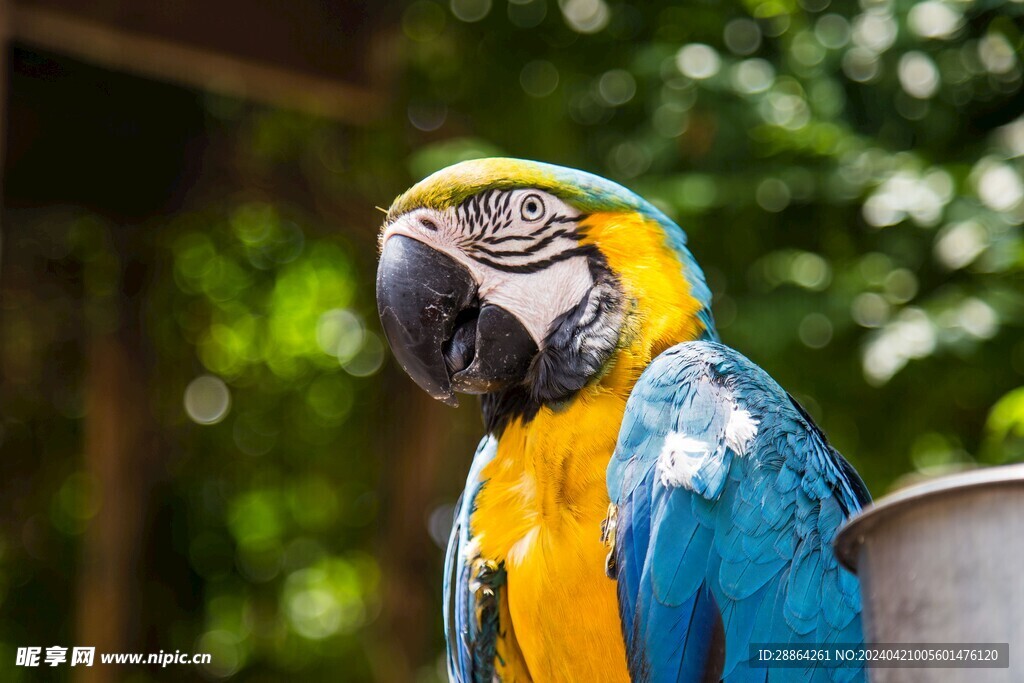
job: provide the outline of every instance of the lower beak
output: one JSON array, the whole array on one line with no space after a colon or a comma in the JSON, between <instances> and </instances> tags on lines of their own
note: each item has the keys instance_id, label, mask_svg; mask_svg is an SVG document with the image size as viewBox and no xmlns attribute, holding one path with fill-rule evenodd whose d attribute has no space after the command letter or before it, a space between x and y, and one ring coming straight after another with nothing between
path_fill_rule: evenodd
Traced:
<instances>
[{"instance_id":1,"label":"lower beak","mask_svg":"<svg viewBox=\"0 0 1024 683\"><path fill-rule=\"evenodd\" d=\"M450 405L457 405L454 391L476 394L493 392L523 379L538 348L525 328L511 313L497 306L480 303L475 282L469 271L451 257L415 239L394 234L385 241L377 273L377 303L382 326L395 357L414 381L431 396Z\"/></svg>"}]
</instances>

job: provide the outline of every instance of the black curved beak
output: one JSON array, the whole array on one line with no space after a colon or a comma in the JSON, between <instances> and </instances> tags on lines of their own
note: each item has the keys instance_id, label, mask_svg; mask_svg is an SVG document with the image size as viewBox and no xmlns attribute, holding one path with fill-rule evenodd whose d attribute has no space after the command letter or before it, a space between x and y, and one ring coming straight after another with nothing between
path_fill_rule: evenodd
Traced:
<instances>
[{"instance_id":1,"label":"black curved beak","mask_svg":"<svg viewBox=\"0 0 1024 683\"><path fill-rule=\"evenodd\" d=\"M538 348L521 323L510 313L499 307L479 302L476 285L468 270L451 257L417 240L394 234L385 242L377 272L377 304L382 326L395 357L414 381L431 396L450 405L457 405L454 391L477 394L495 391L523 378Z\"/></svg>"}]
</instances>

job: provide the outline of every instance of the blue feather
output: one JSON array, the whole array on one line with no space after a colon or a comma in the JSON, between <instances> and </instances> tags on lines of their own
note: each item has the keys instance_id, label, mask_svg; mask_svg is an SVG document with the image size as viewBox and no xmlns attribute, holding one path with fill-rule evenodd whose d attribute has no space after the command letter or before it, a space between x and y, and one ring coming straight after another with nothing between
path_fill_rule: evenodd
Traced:
<instances>
[{"instance_id":1,"label":"blue feather","mask_svg":"<svg viewBox=\"0 0 1024 683\"><path fill-rule=\"evenodd\" d=\"M839 567L829 547L839 525L866 502L863 485L797 404L762 370L736 352L712 341L681 344L658 357L640 378L629 399L619 441L608 471L609 493L625 528L616 541L620 605L631 673L635 681L696 681L711 676L728 681L862 681L860 669L766 669L750 666L750 645L761 643L861 642L860 599L855 577Z\"/></svg>"},{"instance_id":2,"label":"blue feather","mask_svg":"<svg viewBox=\"0 0 1024 683\"><path fill-rule=\"evenodd\" d=\"M475 594L470 588L472 559L466 553L471 541L470 518L474 509L476 496L483 484L479 474L496 454L497 441L489 436L483 439L477 448L464 491L456 506L453 525L446 554L443 591L444 595L444 628L447 645L449 679L455 683L475 683L481 680L490 681L494 661L480 661L492 656L482 653L494 653L498 633L481 631L476 615Z\"/></svg>"}]
</instances>

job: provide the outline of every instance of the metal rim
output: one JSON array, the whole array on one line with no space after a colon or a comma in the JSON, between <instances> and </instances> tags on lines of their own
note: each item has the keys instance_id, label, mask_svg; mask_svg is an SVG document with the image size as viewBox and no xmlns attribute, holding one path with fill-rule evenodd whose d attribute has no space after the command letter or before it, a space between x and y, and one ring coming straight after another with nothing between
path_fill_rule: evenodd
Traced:
<instances>
[{"instance_id":1,"label":"metal rim","mask_svg":"<svg viewBox=\"0 0 1024 683\"><path fill-rule=\"evenodd\" d=\"M859 550L869 530L888 519L904 508L923 499L929 499L949 495L955 495L971 489L1010 485L1024 486L1024 464L980 468L975 470L940 477L904 488L883 497L847 521L839 530L833 544L834 551L840 563L851 572L856 573Z\"/></svg>"}]
</instances>

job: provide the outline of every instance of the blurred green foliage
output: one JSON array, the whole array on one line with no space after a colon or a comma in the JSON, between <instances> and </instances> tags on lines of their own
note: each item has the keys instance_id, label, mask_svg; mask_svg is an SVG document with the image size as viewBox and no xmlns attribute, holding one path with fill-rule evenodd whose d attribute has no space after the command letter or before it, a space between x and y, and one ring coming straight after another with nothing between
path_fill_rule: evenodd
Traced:
<instances>
[{"instance_id":1,"label":"blurred green foliage","mask_svg":"<svg viewBox=\"0 0 1024 683\"><path fill-rule=\"evenodd\" d=\"M723 339L763 366L801 400L879 496L901 478L1024 459L1023 224L1024 220L1024 100L1021 26L1024 2L753 0L741 2L617 2L605 0L417 0L404 6L394 29L401 74L387 117L364 129L207 98L207 135L232 177L145 225L152 267L143 302L144 333L155 351L150 396L164 440L156 527L187 569L184 578L154 567L148 609L175 615L167 624L150 624L157 649L213 652L205 677L268 681L295 674L328 680L383 679L381 663L407 650L377 628L388 589L429 601L429 652L410 664L421 680L438 680L440 645L439 563L417 568L417 581L398 585L382 571L382 525L396 478L379 433L406 429L410 416L384 411L396 392L417 391L409 382L387 383L389 368L372 303L375 211L414 180L459 159L501 154L552 161L608 175L655 202L681 224L715 294L715 313ZM5 458L39 455L0 536L0 605L24 615L30 599L4 596L6 586L62 585L39 627L4 627L8 647L66 629L73 570L42 580L40 568L69 558L107 495L77 461L85 411L75 360L49 370L47 362L92 332L116 326L121 265L111 223L88 212L50 208L22 231L40 272L80 271L81 292L58 291L48 279L5 312ZM427 509L402 522L441 542L469 451L451 453ZM454 415L466 434L480 428ZM53 531L57 551L39 545Z\"/></svg>"},{"instance_id":2,"label":"blurred green foliage","mask_svg":"<svg viewBox=\"0 0 1024 683\"><path fill-rule=\"evenodd\" d=\"M286 208L263 202L244 202L219 209L186 213L164 228L163 239L173 274L154 309L153 325L168 357L195 355L204 373L171 392L192 422L215 427L192 435L190 449L208 455L183 463L176 479L193 505L188 554L193 567L206 583L205 633L196 646L214 653L211 673L224 678L244 668L309 669L313 661L341 658L356 679L367 676L365 657L359 654L356 634L379 609L379 568L371 553L374 538L364 530L376 518L376 464L360 452L368 447L351 421L365 418L374 394L366 382L381 369L385 351L371 321L369 329L358 307L372 306L368 292L360 291L349 247L330 237L314 237L301 216L286 217Z\"/></svg>"},{"instance_id":3,"label":"blurred green foliage","mask_svg":"<svg viewBox=\"0 0 1024 683\"><path fill-rule=\"evenodd\" d=\"M1022 315L1020 223L1024 220L1024 134L1020 22L1024 6L1015 2L757 1L726 3L619 3L600 0L525 1L453 0L448 7L422 0L407 7L403 23L412 65L410 123L436 142L418 150L411 163L417 174L486 150L580 166L615 178L656 203L683 226L714 290L716 316L724 339L763 365L806 404L879 495L901 474L1010 460L1015 449L1002 446L1008 420L1020 426L1020 413L1004 406L985 429L986 414L999 397L1020 383L1024 352L1018 333Z\"/></svg>"}]
</instances>

